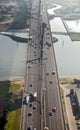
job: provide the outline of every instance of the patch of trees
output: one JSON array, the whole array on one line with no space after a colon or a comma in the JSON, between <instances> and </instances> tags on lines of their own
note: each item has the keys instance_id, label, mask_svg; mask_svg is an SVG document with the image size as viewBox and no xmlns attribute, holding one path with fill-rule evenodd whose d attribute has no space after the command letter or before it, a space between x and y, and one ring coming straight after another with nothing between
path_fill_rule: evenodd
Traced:
<instances>
[{"instance_id":1,"label":"patch of trees","mask_svg":"<svg viewBox=\"0 0 80 130\"><path fill-rule=\"evenodd\" d=\"M24 8L22 7L20 8L19 9L16 13L14 17L14 20L10 26L9 29L22 29L26 27L27 25L27 19L31 18L30 17L30 14L27 8L25 6Z\"/></svg>"},{"instance_id":2,"label":"patch of trees","mask_svg":"<svg viewBox=\"0 0 80 130\"><path fill-rule=\"evenodd\" d=\"M4 130L4 127L7 121L6 119L7 115L7 111L5 110L4 110L1 117L0 118L0 130Z\"/></svg>"},{"instance_id":3,"label":"patch of trees","mask_svg":"<svg viewBox=\"0 0 80 130\"><path fill-rule=\"evenodd\" d=\"M0 22L1 22L5 20L5 16L4 15L0 15Z\"/></svg>"}]
</instances>

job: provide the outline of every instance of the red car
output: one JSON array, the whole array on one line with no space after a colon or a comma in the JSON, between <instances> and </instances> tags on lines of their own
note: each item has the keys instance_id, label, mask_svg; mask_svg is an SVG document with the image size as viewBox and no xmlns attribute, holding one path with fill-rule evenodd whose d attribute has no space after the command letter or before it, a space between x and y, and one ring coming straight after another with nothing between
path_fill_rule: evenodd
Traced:
<instances>
[{"instance_id":1,"label":"red car","mask_svg":"<svg viewBox=\"0 0 80 130\"><path fill-rule=\"evenodd\" d=\"M35 110L36 109L36 105L33 105L33 109Z\"/></svg>"},{"instance_id":2,"label":"red car","mask_svg":"<svg viewBox=\"0 0 80 130\"><path fill-rule=\"evenodd\" d=\"M53 107L52 112L56 112L56 107Z\"/></svg>"}]
</instances>

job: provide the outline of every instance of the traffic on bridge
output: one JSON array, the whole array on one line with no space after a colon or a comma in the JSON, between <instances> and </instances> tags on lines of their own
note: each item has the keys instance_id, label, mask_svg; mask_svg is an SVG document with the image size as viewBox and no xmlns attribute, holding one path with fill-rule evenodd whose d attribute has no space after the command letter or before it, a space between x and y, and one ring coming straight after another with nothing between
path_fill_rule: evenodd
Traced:
<instances>
[{"instance_id":1,"label":"traffic on bridge","mask_svg":"<svg viewBox=\"0 0 80 130\"><path fill-rule=\"evenodd\" d=\"M21 130L66 130L65 127L64 115L63 112L61 100L60 88L58 79L58 75L56 62L54 48L52 40L51 32L48 18L45 1L39 0L34 0L30 3L32 3L31 8L30 30L29 36L28 47L27 55L26 68L25 81L23 93L22 107L21 122Z\"/></svg>"}]
</instances>

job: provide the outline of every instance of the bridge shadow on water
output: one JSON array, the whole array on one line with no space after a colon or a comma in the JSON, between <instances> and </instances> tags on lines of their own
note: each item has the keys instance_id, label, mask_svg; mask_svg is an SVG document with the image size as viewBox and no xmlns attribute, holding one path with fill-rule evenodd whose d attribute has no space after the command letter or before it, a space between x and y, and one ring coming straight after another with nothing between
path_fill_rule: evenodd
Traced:
<instances>
[{"instance_id":1,"label":"bridge shadow on water","mask_svg":"<svg viewBox=\"0 0 80 130\"><path fill-rule=\"evenodd\" d=\"M24 43L28 43L29 38L26 38L14 35L10 34L4 34L0 33L0 35L3 35L9 37L13 40L17 42Z\"/></svg>"}]
</instances>

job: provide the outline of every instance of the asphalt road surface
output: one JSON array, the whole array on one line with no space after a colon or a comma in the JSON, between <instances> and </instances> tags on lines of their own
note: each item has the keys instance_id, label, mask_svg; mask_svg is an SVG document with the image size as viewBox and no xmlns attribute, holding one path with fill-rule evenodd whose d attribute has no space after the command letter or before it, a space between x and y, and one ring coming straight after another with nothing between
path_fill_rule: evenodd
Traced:
<instances>
[{"instance_id":1,"label":"asphalt road surface","mask_svg":"<svg viewBox=\"0 0 80 130\"><path fill-rule=\"evenodd\" d=\"M28 127L31 127L32 130L36 130L34 128L37 130L43 130L45 126L49 128L49 130L65 130L65 128L63 114L61 102L60 90L59 86L57 69L55 55L53 44L52 40L50 27L47 15L47 13L44 1L37 0L33 0L32 3L31 15L30 26L30 38L28 48L26 68L25 82L23 96L22 110L21 121L21 130L29 130ZM28 105L27 106L25 102L24 104L24 98L25 98L27 94L31 93L33 96L36 91L37 95L37 96L35 100L33 101L30 100ZM52 110L55 106L56 108L56 112L52 112ZM32 109L34 108L35 105L36 107L36 109ZM51 112L51 116L50 114Z\"/></svg>"}]
</instances>

